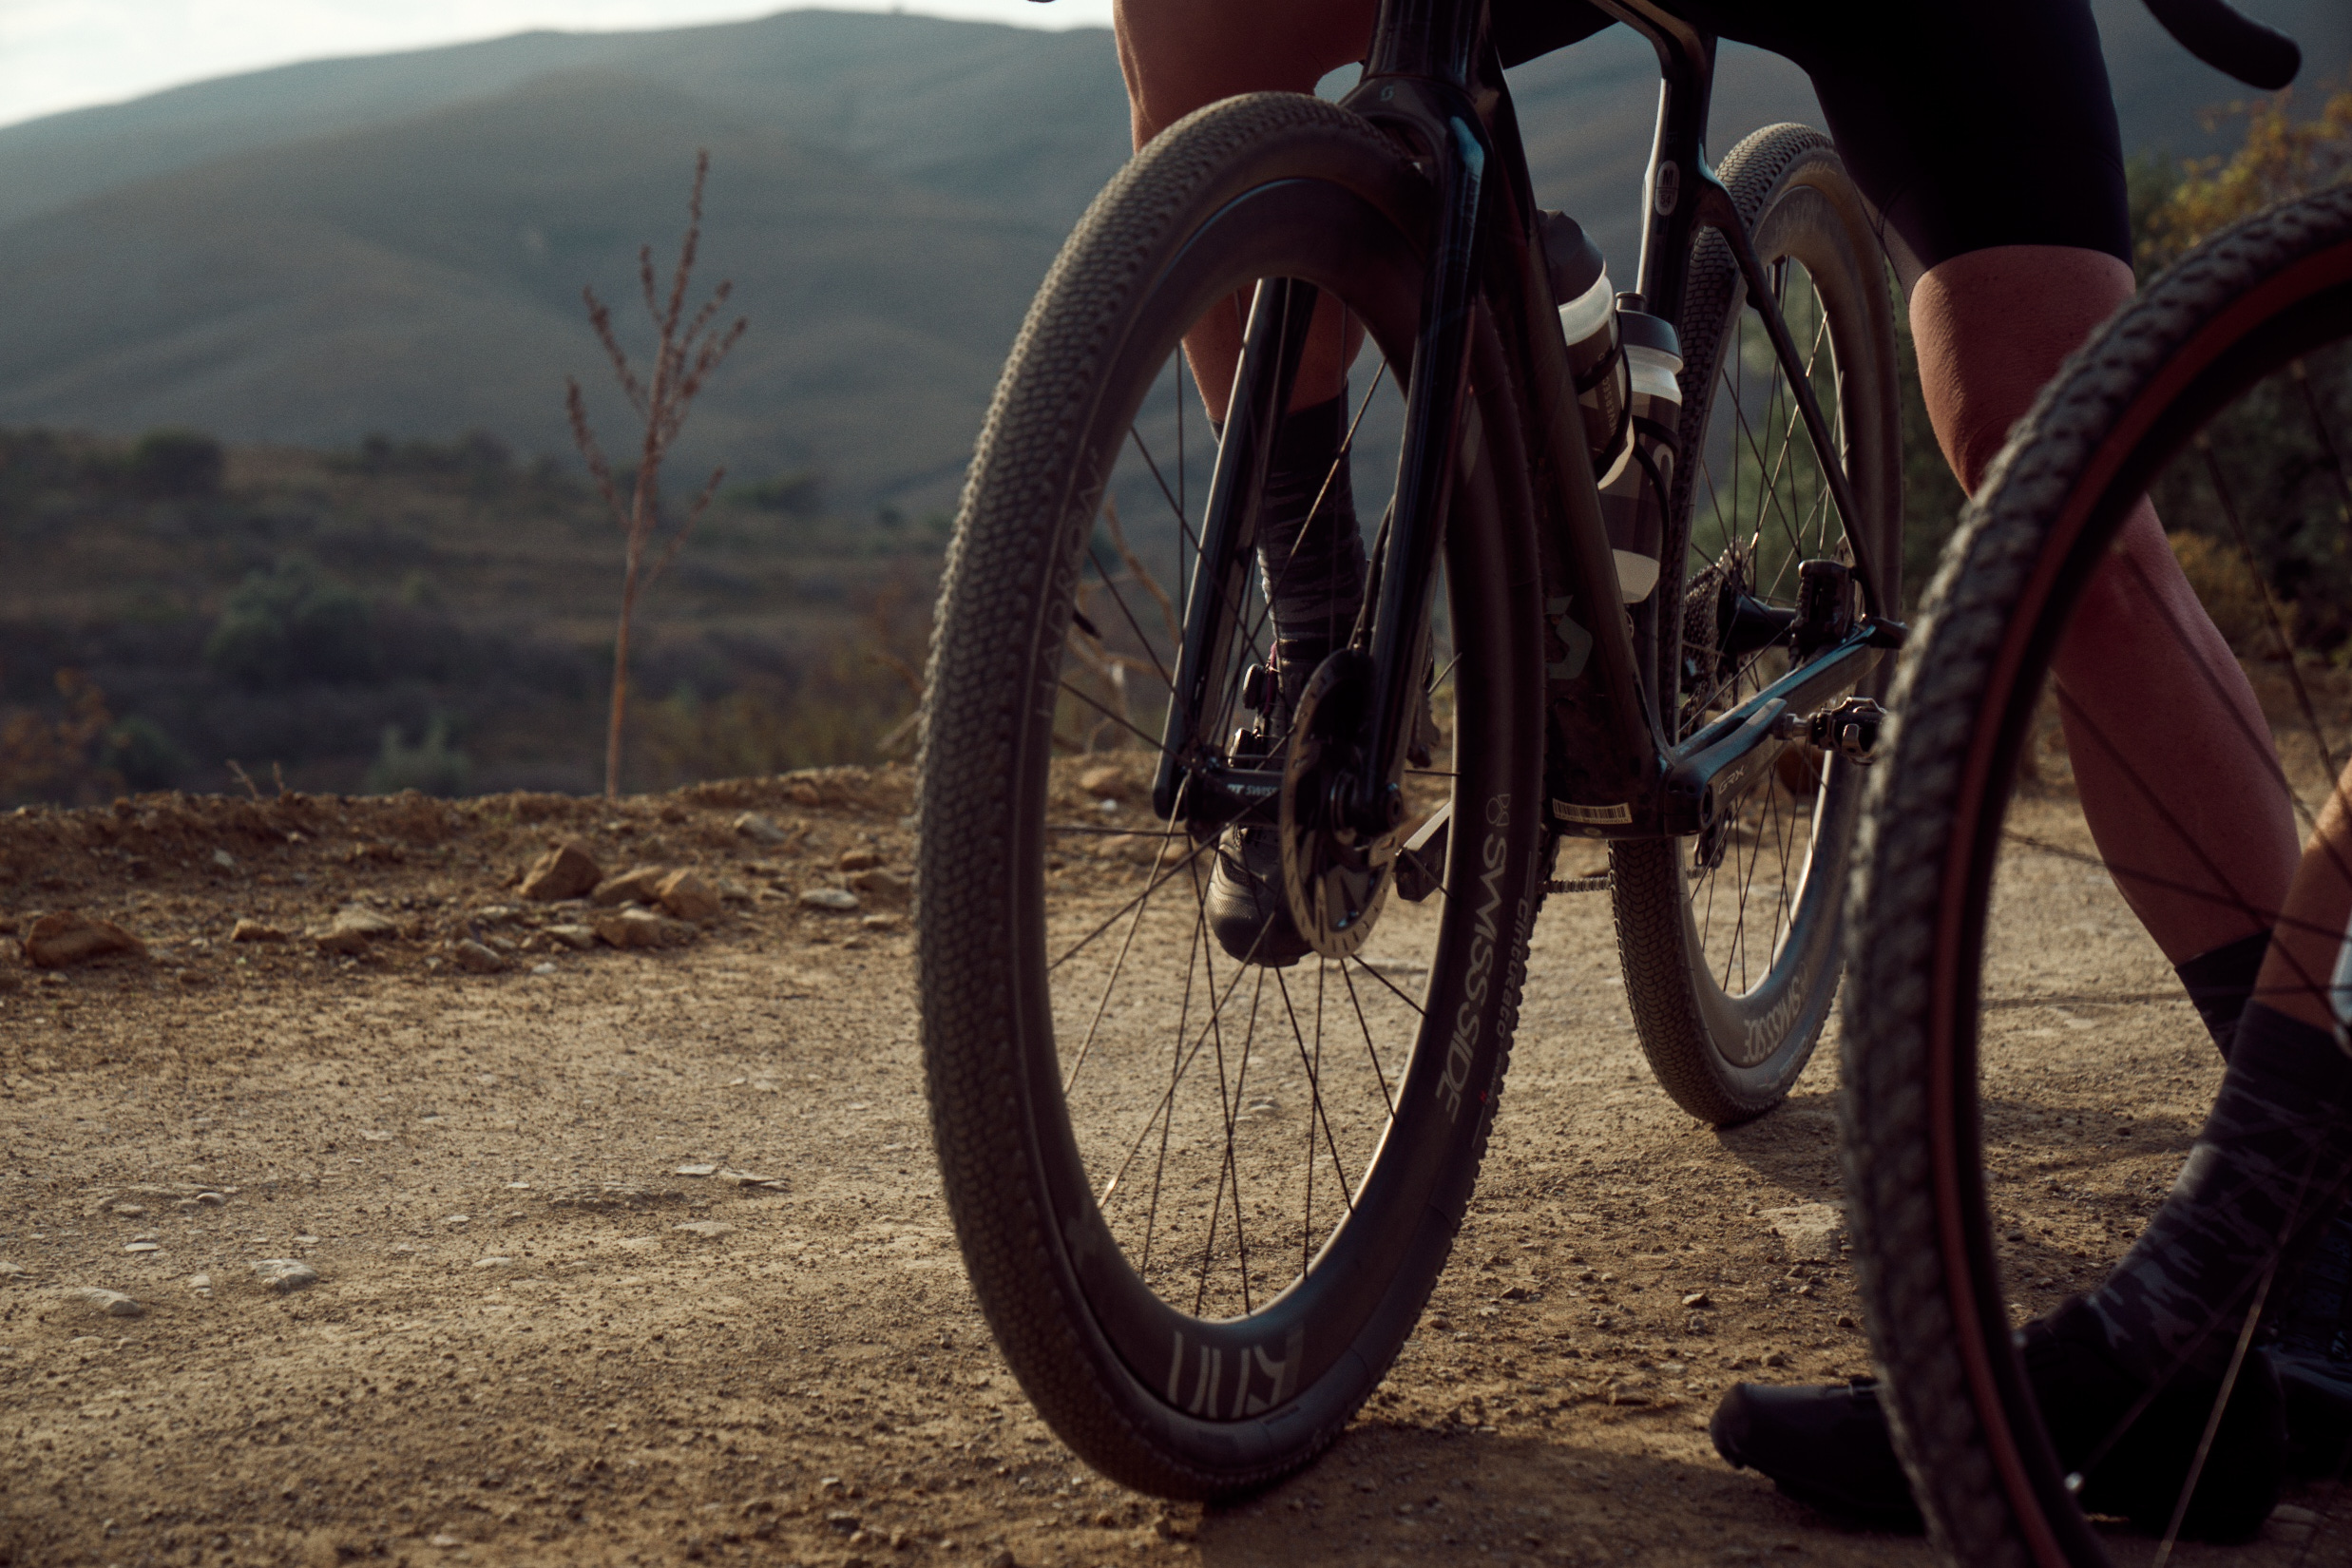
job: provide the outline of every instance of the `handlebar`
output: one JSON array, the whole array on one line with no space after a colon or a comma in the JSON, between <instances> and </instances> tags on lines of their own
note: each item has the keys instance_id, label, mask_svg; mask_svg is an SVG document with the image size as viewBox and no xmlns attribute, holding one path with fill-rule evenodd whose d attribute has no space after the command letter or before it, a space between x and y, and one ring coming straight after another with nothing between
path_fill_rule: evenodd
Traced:
<instances>
[{"instance_id":1,"label":"handlebar","mask_svg":"<svg viewBox=\"0 0 2352 1568\"><path fill-rule=\"evenodd\" d=\"M2227 0L2143 0L2149 10L2175 40L2203 62L2249 86L2266 90L2285 88L2299 73L2302 50L2292 37L2239 11Z\"/></svg>"}]
</instances>

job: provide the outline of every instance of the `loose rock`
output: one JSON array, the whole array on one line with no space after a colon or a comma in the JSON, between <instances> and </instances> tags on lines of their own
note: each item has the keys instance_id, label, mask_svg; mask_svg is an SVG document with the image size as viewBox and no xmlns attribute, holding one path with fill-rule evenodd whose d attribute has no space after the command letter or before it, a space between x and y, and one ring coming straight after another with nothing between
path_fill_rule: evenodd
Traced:
<instances>
[{"instance_id":1,"label":"loose rock","mask_svg":"<svg viewBox=\"0 0 2352 1568\"><path fill-rule=\"evenodd\" d=\"M1115 765L1103 765L1089 770L1080 775L1079 780L1080 788L1090 796L1100 798L1119 798L1124 795L1130 786L1128 777L1123 770Z\"/></svg>"},{"instance_id":2,"label":"loose rock","mask_svg":"<svg viewBox=\"0 0 2352 1568\"><path fill-rule=\"evenodd\" d=\"M230 937L231 943L281 943L287 940L287 934L281 929L258 919L247 917L239 919L233 927Z\"/></svg>"},{"instance_id":3,"label":"loose rock","mask_svg":"<svg viewBox=\"0 0 2352 1568\"><path fill-rule=\"evenodd\" d=\"M26 960L37 968L57 969L121 952L144 957L144 946L117 925L68 909L46 915L36 922L23 943Z\"/></svg>"},{"instance_id":4,"label":"loose rock","mask_svg":"<svg viewBox=\"0 0 2352 1568\"><path fill-rule=\"evenodd\" d=\"M128 1318L143 1315L144 1309L142 1304L124 1292L94 1287L71 1289L65 1292L67 1299L78 1302L105 1315Z\"/></svg>"},{"instance_id":5,"label":"loose rock","mask_svg":"<svg viewBox=\"0 0 2352 1568\"><path fill-rule=\"evenodd\" d=\"M733 1233L736 1227L718 1221L713 1220L698 1220L685 1222L673 1226L674 1230L690 1233L705 1238L715 1238Z\"/></svg>"},{"instance_id":6,"label":"loose rock","mask_svg":"<svg viewBox=\"0 0 2352 1568\"><path fill-rule=\"evenodd\" d=\"M754 812L744 812L735 821L733 831L760 844L774 844L783 842L787 836L786 832L767 815Z\"/></svg>"},{"instance_id":7,"label":"loose rock","mask_svg":"<svg viewBox=\"0 0 2352 1568\"><path fill-rule=\"evenodd\" d=\"M881 866L853 872L846 879L852 890L878 905L894 907L905 905L912 895L911 881Z\"/></svg>"},{"instance_id":8,"label":"loose rock","mask_svg":"<svg viewBox=\"0 0 2352 1568\"><path fill-rule=\"evenodd\" d=\"M655 898L667 912L681 920L704 923L717 919L722 909L718 891L696 870L682 869L669 874L655 888Z\"/></svg>"},{"instance_id":9,"label":"loose rock","mask_svg":"<svg viewBox=\"0 0 2352 1568\"><path fill-rule=\"evenodd\" d=\"M596 930L592 926L568 924L545 927L544 934L565 947L575 950L584 950L595 946L597 939Z\"/></svg>"},{"instance_id":10,"label":"loose rock","mask_svg":"<svg viewBox=\"0 0 2352 1568\"><path fill-rule=\"evenodd\" d=\"M257 1261L251 1267L262 1285L282 1294L305 1289L318 1281L319 1273L310 1265L299 1260L280 1258Z\"/></svg>"},{"instance_id":11,"label":"loose rock","mask_svg":"<svg viewBox=\"0 0 2352 1568\"><path fill-rule=\"evenodd\" d=\"M825 911L852 911L860 908L857 896L846 889L832 888L813 888L801 890L797 900L803 907Z\"/></svg>"},{"instance_id":12,"label":"loose rock","mask_svg":"<svg viewBox=\"0 0 2352 1568\"><path fill-rule=\"evenodd\" d=\"M1822 1202L1763 1211L1761 1217L1781 1238L1791 1262L1837 1262L1843 1229L1843 1215L1838 1207Z\"/></svg>"},{"instance_id":13,"label":"loose rock","mask_svg":"<svg viewBox=\"0 0 2352 1568\"><path fill-rule=\"evenodd\" d=\"M657 901L659 885L670 874L670 868L657 866L641 866L600 882L589 894L592 903L602 908L631 903L649 903Z\"/></svg>"},{"instance_id":14,"label":"loose rock","mask_svg":"<svg viewBox=\"0 0 2352 1568\"><path fill-rule=\"evenodd\" d=\"M320 952L350 957L361 951L370 944L397 934L397 925L385 917L362 907L353 906L340 910L326 927L313 929L308 934Z\"/></svg>"},{"instance_id":15,"label":"loose rock","mask_svg":"<svg viewBox=\"0 0 2352 1568\"><path fill-rule=\"evenodd\" d=\"M698 928L690 923L674 919L644 909L631 908L615 913L599 915L593 922L593 929L600 939L611 946L623 948L647 948L678 946L693 941L698 934Z\"/></svg>"},{"instance_id":16,"label":"loose rock","mask_svg":"<svg viewBox=\"0 0 2352 1568\"><path fill-rule=\"evenodd\" d=\"M451 943L448 955L458 966L473 973L496 973L507 967L506 958L482 943L468 939Z\"/></svg>"},{"instance_id":17,"label":"loose rock","mask_svg":"<svg viewBox=\"0 0 2352 1568\"><path fill-rule=\"evenodd\" d=\"M865 849L851 849L841 853L837 861L837 868L844 872L862 870L881 865L881 856L873 851Z\"/></svg>"},{"instance_id":18,"label":"loose rock","mask_svg":"<svg viewBox=\"0 0 2352 1568\"><path fill-rule=\"evenodd\" d=\"M546 902L575 898L590 893L603 879L603 873L588 851L577 842L566 841L546 851L526 870L519 890L523 899Z\"/></svg>"}]
</instances>

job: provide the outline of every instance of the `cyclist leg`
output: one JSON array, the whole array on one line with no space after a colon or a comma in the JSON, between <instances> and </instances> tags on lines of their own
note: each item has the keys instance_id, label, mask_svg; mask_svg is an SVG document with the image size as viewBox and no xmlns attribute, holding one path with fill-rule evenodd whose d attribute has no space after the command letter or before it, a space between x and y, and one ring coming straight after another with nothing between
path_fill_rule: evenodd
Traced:
<instances>
[{"instance_id":1,"label":"cyclist leg","mask_svg":"<svg viewBox=\"0 0 2352 1568\"><path fill-rule=\"evenodd\" d=\"M2270 928L2296 865L2292 805L2251 685L2182 575L2152 507L2143 501L2121 531L2113 558L2091 584L2054 661L2062 721L2085 815L2124 897L2176 966ZM2083 247L2010 245L1968 252L1931 266L1912 291L1911 315L1927 407L1954 472L1972 494L2017 420L2061 361L2133 292L2131 269L2113 254ZM2202 758L2201 767L2179 767L2181 755Z\"/></svg>"},{"instance_id":2,"label":"cyclist leg","mask_svg":"<svg viewBox=\"0 0 2352 1568\"><path fill-rule=\"evenodd\" d=\"M1855 179L1882 211L1890 254L1906 282L1928 406L1947 458L1971 489L2052 371L2132 292L2121 159L2095 32L2085 0L1987 0L1968 7L1725 5L1722 32L1787 53L1808 70ZM2208 1015L2218 1025L2234 1023L2296 864L2291 808L2265 726L2243 675L2180 576L2153 512L2143 507L2092 588L2056 667L2085 816L2133 908L2194 990L2226 969L2230 996ZM1871 1388L1764 1389L1742 1385L1726 1397L1712 1426L1719 1450L1818 1505L1891 1523L1917 1520ZM2179 1279L2139 1267L2117 1274L2112 1314L2077 1303L2030 1330L2028 1364L2054 1428L2089 1428L2129 1408L2156 1374L2158 1356L2146 1352L2148 1277L2180 1296ZM2251 1107L2287 1078L2330 1076L2304 1042L2253 1042L2243 1092L2217 1105L2224 1143L2244 1142ZM2186 1222L2149 1245L2193 1268L2180 1234L2202 1229L2235 1246L2260 1224L2263 1190L2226 1182L2200 1188ZM2260 1518L2278 1481L2267 1453L2243 1444L2220 1532ZM2196 1415L2170 1425L2143 1422L2149 1444L2194 1446L2205 1405L2188 1400Z\"/></svg>"},{"instance_id":3,"label":"cyclist leg","mask_svg":"<svg viewBox=\"0 0 2352 1568\"><path fill-rule=\"evenodd\" d=\"M1182 117L1219 99L1254 91L1311 92L1322 76L1365 56L1375 0L1292 0L1274 6L1256 0L1119 0L1113 11L1121 67L1130 101L1132 138L1138 149ZM1363 334L1328 306L1319 310L1293 392L1292 409L1310 408L1338 396ZM1243 300L1234 312L1209 315L1186 337L1187 355L1212 419L1222 421L1238 355Z\"/></svg>"},{"instance_id":4,"label":"cyclist leg","mask_svg":"<svg viewBox=\"0 0 2352 1568\"><path fill-rule=\"evenodd\" d=\"M1347 374L1365 335L1329 296L1319 300L1288 409L1271 453L1259 506L1257 549L1273 631L1274 700L1265 717L1266 746L1281 746L1306 680L1353 628L1366 584L1366 560L1343 447L1348 422ZM1249 0L1119 0L1114 15L1138 149L1185 115L1221 99L1252 91L1310 92L1324 74L1363 57L1369 36L1373 0L1297 0L1274 7ZM1236 960L1279 966L1294 963L1310 950L1291 919L1282 887L1279 836L1270 829L1245 827L1222 835L1205 891L1205 918L1221 947ZM1213 309L1186 334L1185 353L1209 417L1222 429L1250 299L1237 295L1227 309Z\"/></svg>"}]
</instances>

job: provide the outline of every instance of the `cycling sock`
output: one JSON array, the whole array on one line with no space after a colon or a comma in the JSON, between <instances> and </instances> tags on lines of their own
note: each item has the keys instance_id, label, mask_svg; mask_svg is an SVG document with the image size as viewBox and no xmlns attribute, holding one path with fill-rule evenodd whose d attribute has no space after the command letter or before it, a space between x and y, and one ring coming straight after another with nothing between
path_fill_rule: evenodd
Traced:
<instances>
[{"instance_id":1,"label":"cycling sock","mask_svg":"<svg viewBox=\"0 0 2352 1568\"><path fill-rule=\"evenodd\" d=\"M1258 552L1277 640L1334 645L1346 641L1353 628L1366 586L1366 559L1353 503L1348 463L1340 456L1348 406L1345 391L1330 401L1291 412L1282 423L1269 462L1258 522Z\"/></svg>"},{"instance_id":2,"label":"cycling sock","mask_svg":"<svg viewBox=\"0 0 2352 1568\"><path fill-rule=\"evenodd\" d=\"M2168 1197L2129 1252L2088 1300L2122 1364L2155 1385L2185 1369L2199 1379L2216 1379L2226 1369L2256 1290L2276 1266L2271 1309L2340 1206L2352 1175L2352 1060L2331 1035L2257 1003L2247 1005L2237 1024L2231 1054L2215 1104Z\"/></svg>"},{"instance_id":3,"label":"cycling sock","mask_svg":"<svg viewBox=\"0 0 2352 1568\"><path fill-rule=\"evenodd\" d=\"M2267 928L2190 958L2173 967L2225 1060L2230 1056L2232 1037L2240 1016L2252 995L2257 976L2270 945L2271 933Z\"/></svg>"}]
</instances>

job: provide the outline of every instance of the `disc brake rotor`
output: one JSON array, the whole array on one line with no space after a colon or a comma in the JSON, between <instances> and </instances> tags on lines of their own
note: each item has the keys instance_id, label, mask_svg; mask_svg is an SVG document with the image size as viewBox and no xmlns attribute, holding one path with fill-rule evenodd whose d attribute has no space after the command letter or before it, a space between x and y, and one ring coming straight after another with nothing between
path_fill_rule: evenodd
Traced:
<instances>
[{"instance_id":1,"label":"disc brake rotor","mask_svg":"<svg viewBox=\"0 0 2352 1568\"><path fill-rule=\"evenodd\" d=\"M1355 954L1369 937L1392 882L1393 849L1338 820L1332 796L1358 774L1365 755L1372 683L1372 660L1361 651L1344 648L1326 660L1310 679L1292 719L1292 735L1281 790L1279 826L1286 899L1298 932L1319 955L1339 960Z\"/></svg>"}]
</instances>

